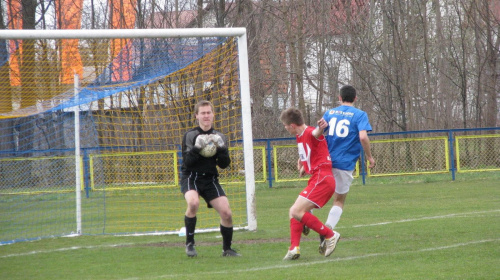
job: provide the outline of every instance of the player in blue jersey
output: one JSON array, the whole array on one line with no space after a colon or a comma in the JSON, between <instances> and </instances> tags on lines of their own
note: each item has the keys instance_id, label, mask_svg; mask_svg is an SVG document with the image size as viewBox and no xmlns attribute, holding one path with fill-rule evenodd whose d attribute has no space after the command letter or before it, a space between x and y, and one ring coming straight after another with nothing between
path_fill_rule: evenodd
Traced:
<instances>
[{"instance_id":1,"label":"player in blue jersey","mask_svg":"<svg viewBox=\"0 0 500 280\"><path fill-rule=\"evenodd\" d=\"M360 156L361 149L363 149L369 164L369 168L375 167L375 161L371 153L370 142L367 132L372 130L367 114L363 111L353 106L356 99L356 89L350 85L345 85L340 90L339 100L341 105L326 111L321 119L318 123L319 126L328 125L325 129L325 134L332 163L332 169L336 183L333 206L330 211L327 220L325 224L333 230L340 219L342 213L346 197L353 179L353 173L356 163ZM322 249L320 245L320 254Z\"/></svg>"}]
</instances>

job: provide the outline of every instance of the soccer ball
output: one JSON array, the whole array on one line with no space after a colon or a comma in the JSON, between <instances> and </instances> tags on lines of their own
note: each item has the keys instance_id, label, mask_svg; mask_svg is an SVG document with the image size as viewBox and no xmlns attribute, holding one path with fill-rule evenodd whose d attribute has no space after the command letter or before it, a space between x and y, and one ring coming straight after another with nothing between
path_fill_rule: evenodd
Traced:
<instances>
[{"instance_id":1,"label":"soccer ball","mask_svg":"<svg viewBox=\"0 0 500 280\"><path fill-rule=\"evenodd\" d=\"M216 146L211 140L210 142L206 143L205 147L201 149L199 153L204 157L211 157L215 155L217 151L217 147Z\"/></svg>"}]
</instances>

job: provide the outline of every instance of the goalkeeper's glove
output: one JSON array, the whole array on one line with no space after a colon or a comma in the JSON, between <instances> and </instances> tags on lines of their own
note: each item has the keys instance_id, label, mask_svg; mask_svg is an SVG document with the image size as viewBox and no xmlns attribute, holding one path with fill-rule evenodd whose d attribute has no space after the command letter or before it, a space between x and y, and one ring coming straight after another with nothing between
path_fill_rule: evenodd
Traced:
<instances>
[{"instance_id":1,"label":"goalkeeper's glove","mask_svg":"<svg viewBox=\"0 0 500 280\"><path fill-rule=\"evenodd\" d=\"M195 141L194 147L199 150L203 149L206 145L207 144L206 137L201 135L198 135Z\"/></svg>"},{"instance_id":2,"label":"goalkeeper's glove","mask_svg":"<svg viewBox=\"0 0 500 280\"><path fill-rule=\"evenodd\" d=\"M224 141L220 135L216 134L212 134L209 136L211 141L218 147L216 148L224 148L225 146L225 145Z\"/></svg>"}]
</instances>

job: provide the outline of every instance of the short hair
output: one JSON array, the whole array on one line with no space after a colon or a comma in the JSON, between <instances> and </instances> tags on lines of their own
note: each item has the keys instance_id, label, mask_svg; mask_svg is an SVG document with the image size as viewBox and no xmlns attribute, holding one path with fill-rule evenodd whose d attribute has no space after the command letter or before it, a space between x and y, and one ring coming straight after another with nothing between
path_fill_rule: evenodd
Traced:
<instances>
[{"instance_id":1,"label":"short hair","mask_svg":"<svg viewBox=\"0 0 500 280\"><path fill-rule=\"evenodd\" d=\"M213 113L214 111L214 107L212 103L210 101L206 100L202 100L200 101L195 105L194 110L195 114L198 114L200 106L201 107L210 106L212 110Z\"/></svg>"},{"instance_id":2,"label":"short hair","mask_svg":"<svg viewBox=\"0 0 500 280\"><path fill-rule=\"evenodd\" d=\"M300 110L293 107L283 110L280 116L280 120L285 124L287 125L294 124L299 125L299 126L304 124L304 119L301 111Z\"/></svg>"},{"instance_id":3,"label":"short hair","mask_svg":"<svg viewBox=\"0 0 500 280\"><path fill-rule=\"evenodd\" d=\"M340 90L340 94L342 101L342 102L346 102L353 103L356 97L356 90L353 86L349 85L343 85Z\"/></svg>"}]
</instances>

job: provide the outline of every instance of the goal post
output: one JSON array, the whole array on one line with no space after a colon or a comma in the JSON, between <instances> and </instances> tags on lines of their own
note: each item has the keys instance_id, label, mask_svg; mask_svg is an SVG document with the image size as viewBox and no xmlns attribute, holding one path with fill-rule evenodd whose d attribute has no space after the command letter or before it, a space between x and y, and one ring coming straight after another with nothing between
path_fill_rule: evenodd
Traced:
<instances>
[{"instance_id":1,"label":"goal post","mask_svg":"<svg viewBox=\"0 0 500 280\"><path fill-rule=\"evenodd\" d=\"M227 192L235 218L235 228L257 230L253 145L246 28L191 28L184 29L47 30L0 30L0 43L9 47L9 58L0 57L0 73L10 73L0 84L0 171L2 175L0 186L0 200L4 200L1 219L0 242L79 234L176 234L182 226L185 204L178 185L179 170L182 163L180 147L183 133L195 125L193 105L201 99L211 100L216 110L215 128L226 134L230 141L231 167L220 171L220 180ZM218 230L218 218L214 212L200 208L199 218L200 232ZM67 40L76 40L79 49L68 47ZM33 214L25 209L36 209L40 220L34 220ZM67 72L75 76L71 82Z\"/></svg>"}]
</instances>

